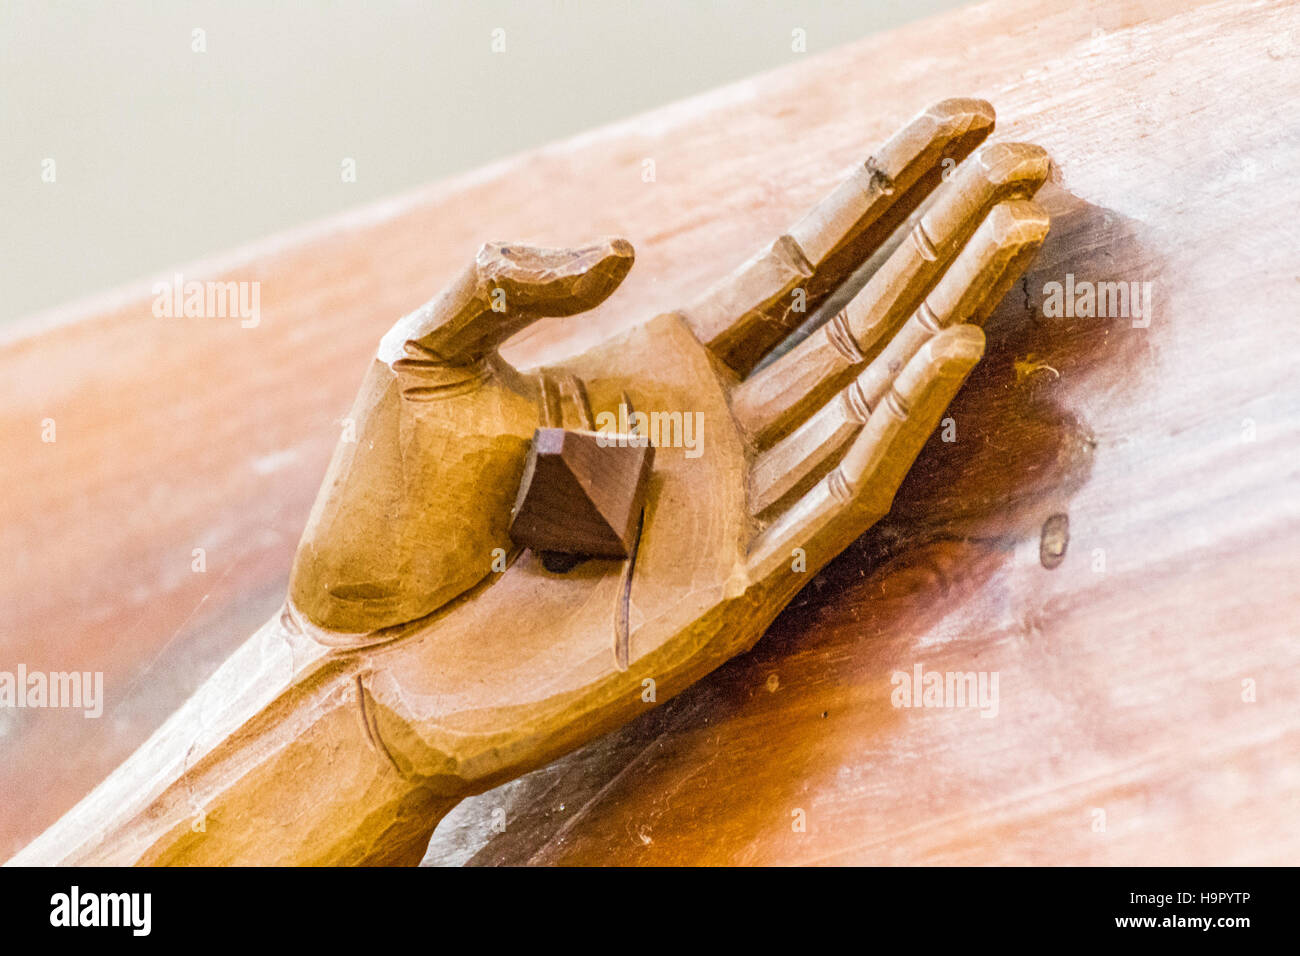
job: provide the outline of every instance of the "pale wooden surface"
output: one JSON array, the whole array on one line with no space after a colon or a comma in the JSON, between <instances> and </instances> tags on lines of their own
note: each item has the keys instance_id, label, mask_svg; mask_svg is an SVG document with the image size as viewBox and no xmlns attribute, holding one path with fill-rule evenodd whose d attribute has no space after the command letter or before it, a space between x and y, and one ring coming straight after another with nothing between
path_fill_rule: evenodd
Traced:
<instances>
[{"instance_id":1,"label":"pale wooden surface","mask_svg":"<svg viewBox=\"0 0 1300 956\"><path fill-rule=\"evenodd\" d=\"M227 266L231 278L262 280L262 325L153 319L147 290L2 348L0 552L11 562L0 580L0 667L106 670L109 706L99 723L56 711L4 713L0 838L14 851L104 776L280 603L296 539L367 358L390 322L447 282L486 235L560 244L603 233L629 236L639 258L620 295L593 315L558 321L510 346L528 356L563 337L584 341L641 316L620 313L622 295L654 311L684 303L828 189L848 167L924 104L951 95L983 95L998 106L998 138L1040 142L1058 164L1056 189L1042 192L1054 229L1030 276L989 323L990 352L955 408L964 455L920 462L890 517L804 591L757 647L656 712L530 777L461 806L435 834L429 859L555 862L1297 862L1300 756L1296 441L1300 409L1293 373L1298 138L1282 112L1300 90L1300 16L1288 5L1228 2L1182 11L1182 4L1102 4L1066 13L1024 2L969 8L489 169L271 245ZM1155 317L1149 330L1114 321L1042 318L1042 284L1065 276L1155 281ZM920 662L929 670L998 670L1001 713L891 708L889 675ZM1057 512L1070 514L1070 550L1054 571L1039 564L1039 528ZM58 443L39 443L44 417L58 420ZM207 548L208 573L190 572L192 548ZM640 181L644 157L655 157L658 183ZM807 811L807 833L791 832L792 809ZM492 809L505 806L506 833L492 833ZM1242 679L1256 680L1258 702L1241 701ZM1107 572L1090 570L1096 548L1105 549ZM1106 832L1092 830L1096 808L1107 812Z\"/></svg>"}]
</instances>

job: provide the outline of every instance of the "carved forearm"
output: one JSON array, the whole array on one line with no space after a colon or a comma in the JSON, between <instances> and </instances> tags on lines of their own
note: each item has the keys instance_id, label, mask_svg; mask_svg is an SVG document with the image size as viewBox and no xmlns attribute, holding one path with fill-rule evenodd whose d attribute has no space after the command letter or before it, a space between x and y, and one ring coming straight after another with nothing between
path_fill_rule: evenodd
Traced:
<instances>
[{"instance_id":1,"label":"carved forearm","mask_svg":"<svg viewBox=\"0 0 1300 956\"><path fill-rule=\"evenodd\" d=\"M307 864L418 863L436 823L461 797L435 793L420 781L396 772L365 706L355 655L329 650L300 631L288 615L281 615L250 637L193 697L104 782L10 862L15 865Z\"/></svg>"}]
</instances>

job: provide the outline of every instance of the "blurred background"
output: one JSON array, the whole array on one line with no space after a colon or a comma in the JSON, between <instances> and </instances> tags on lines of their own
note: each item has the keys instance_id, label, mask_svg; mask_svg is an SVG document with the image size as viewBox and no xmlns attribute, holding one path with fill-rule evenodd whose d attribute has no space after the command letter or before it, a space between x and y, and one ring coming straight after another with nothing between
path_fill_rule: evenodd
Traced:
<instances>
[{"instance_id":1,"label":"blurred background","mask_svg":"<svg viewBox=\"0 0 1300 956\"><path fill-rule=\"evenodd\" d=\"M830 0L817 4L771 0L562 0L275 3L249 1L91 3L5 0L0 6L0 205L4 218L0 250L0 330L14 321L334 213L667 103L962 3L958 0Z\"/></svg>"}]
</instances>

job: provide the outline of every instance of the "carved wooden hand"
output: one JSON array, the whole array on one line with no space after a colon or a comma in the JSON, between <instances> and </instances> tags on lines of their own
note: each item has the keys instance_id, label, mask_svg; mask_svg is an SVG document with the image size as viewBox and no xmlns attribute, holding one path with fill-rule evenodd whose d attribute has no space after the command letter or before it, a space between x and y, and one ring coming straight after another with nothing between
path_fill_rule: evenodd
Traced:
<instances>
[{"instance_id":1,"label":"carved wooden hand","mask_svg":"<svg viewBox=\"0 0 1300 956\"><path fill-rule=\"evenodd\" d=\"M966 159L993 128L993 110L982 101L950 99L919 115L803 219L695 302L554 366L521 372L499 358L496 347L534 319L585 311L610 296L632 265L632 248L621 239L565 251L488 243L453 286L385 335L330 466L297 553L286 610L260 630L122 767L14 862L203 863L418 862L437 820L460 799L521 774L638 715L750 646L807 580L886 512L908 468L984 348L980 325L1019 276L1047 234L1048 217L1030 198L1048 176L1048 158L1035 146L998 143ZM660 435L640 532L629 560L591 560L559 573L511 543L507 528L530 439L538 426L591 430L622 405L668 422L702 422L690 449ZM754 373L753 368L933 193L933 202L847 307L789 352Z\"/></svg>"}]
</instances>

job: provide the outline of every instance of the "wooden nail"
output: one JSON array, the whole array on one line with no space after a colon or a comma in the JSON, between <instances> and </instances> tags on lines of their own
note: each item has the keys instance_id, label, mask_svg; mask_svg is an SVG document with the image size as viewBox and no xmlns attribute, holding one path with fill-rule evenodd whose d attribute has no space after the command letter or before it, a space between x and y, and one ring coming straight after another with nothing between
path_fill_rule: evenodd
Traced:
<instances>
[{"instance_id":1,"label":"wooden nail","mask_svg":"<svg viewBox=\"0 0 1300 956\"><path fill-rule=\"evenodd\" d=\"M626 558L630 552L638 518L643 506L653 461L654 448L648 444L619 444L619 436L556 428L541 428L535 432L513 511L510 533L513 542L536 551L588 557Z\"/></svg>"}]
</instances>

